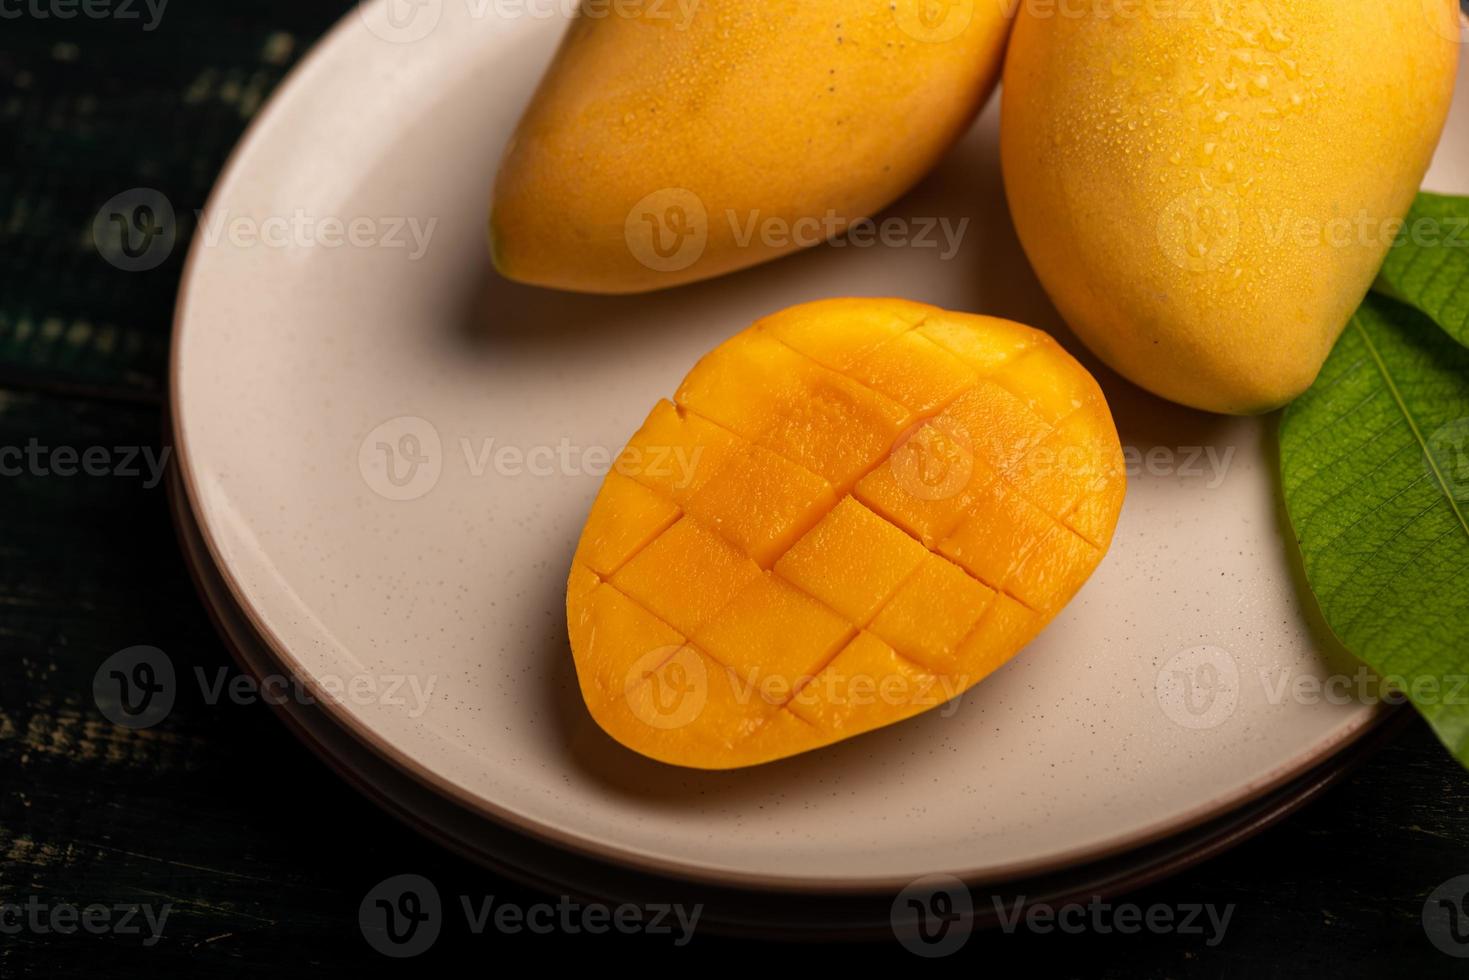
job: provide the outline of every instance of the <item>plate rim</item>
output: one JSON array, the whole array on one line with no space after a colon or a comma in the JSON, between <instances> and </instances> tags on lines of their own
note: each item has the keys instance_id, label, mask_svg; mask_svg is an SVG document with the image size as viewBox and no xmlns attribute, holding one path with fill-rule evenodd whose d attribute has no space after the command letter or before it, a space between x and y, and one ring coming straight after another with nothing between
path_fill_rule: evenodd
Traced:
<instances>
[{"instance_id":1,"label":"plate rim","mask_svg":"<svg viewBox=\"0 0 1469 980\"><path fill-rule=\"evenodd\" d=\"M1164 881L1222 855L1264 833L1309 806L1346 779L1369 757L1399 735L1411 720L1411 714L1401 709L1392 712L1349 751L1337 752L1287 784L1216 817L1197 840L1186 840L1195 830L1183 830L1156 843L1178 846L1149 856L1147 844L1118 856L1117 861L1136 856L1137 863L1071 884L1023 878L1002 882L1006 890L1019 886L1023 901L1060 905L1094 898L1114 899ZM627 899L584 882L572 883L533 860L516 860L455 831L421 809L318 733L306 716L315 714L316 705L280 702L269 705L285 729L324 765L369 802L412 831L473 864L525 886L552 893L563 892L590 900ZM240 638L228 621L233 613L240 629L251 630L241 608L209 581L211 572L223 581L203 546L196 517L183 494L181 479L175 474L167 482L170 513L187 571L204 608L228 653L242 671L262 680L262 661L274 662L271 647L257 634ZM869 922L848 926L768 926L708 913L702 919L714 934L766 940L827 941L871 941L888 938L888 927ZM630 871L616 863L566 850L569 856L592 863L593 875ZM372 757L373 751L323 713L320 721ZM435 792L381 757L375 759L429 797ZM456 801L440 798L450 806L513 834L520 832L459 805ZM997 918L976 915L971 928L978 933L999 926ZM740 888L734 893L754 902L765 892ZM259 647L259 659L241 651L250 640ZM1058 874L1098 866L1084 863L1059 870ZM556 846L536 839L538 846Z\"/></svg>"},{"instance_id":2,"label":"plate rim","mask_svg":"<svg viewBox=\"0 0 1469 980\"><path fill-rule=\"evenodd\" d=\"M751 872L728 866L673 859L538 821L443 776L396 746L328 694L265 621L226 561L203 507L182 418L182 338L187 327L185 313L206 248L205 235L222 200L230 193L276 119L289 111L314 76L343 48L367 6L390 0L358 0L322 35L279 83L232 148L211 189L196 226L181 274L170 332L167 396L167 427L184 496L209 555L237 606L277 659L321 703L332 719L369 748L427 787L469 809L537 839L595 858L655 874L724 886L781 892L850 893L884 892L902 888L927 871L898 875L791 875ZM1211 797L1179 814L1154 821L1105 843L1062 848L1044 857L982 867L942 870L972 885L1008 881L1112 857L1186 831L1257 800L1361 740L1391 716L1393 708L1378 704L1326 739L1316 743L1228 795Z\"/></svg>"}]
</instances>

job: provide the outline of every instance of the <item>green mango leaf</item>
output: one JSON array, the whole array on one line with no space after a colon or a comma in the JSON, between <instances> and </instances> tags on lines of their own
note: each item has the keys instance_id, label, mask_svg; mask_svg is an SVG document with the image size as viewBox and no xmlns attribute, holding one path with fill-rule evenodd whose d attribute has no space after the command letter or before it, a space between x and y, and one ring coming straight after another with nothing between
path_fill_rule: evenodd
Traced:
<instances>
[{"instance_id":1,"label":"green mango leaf","mask_svg":"<svg viewBox=\"0 0 1469 980\"><path fill-rule=\"evenodd\" d=\"M1376 287L1379 291L1409 303L1428 315L1441 327L1462 344L1469 345L1469 198L1420 192L1380 272Z\"/></svg>"},{"instance_id":2,"label":"green mango leaf","mask_svg":"<svg viewBox=\"0 0 1469 980\"><path fill-rule=\"evenodd\" d=\"M1469 767L1469 353L1420 312L1389 298L1371 295L1355 315L1312 388L1286 410L1280 426L1280 450L1285 501L1303 557L1306 575L1331 628L1352 652L1413 702L1458 759Z\"/></svg>"}]
</instances>

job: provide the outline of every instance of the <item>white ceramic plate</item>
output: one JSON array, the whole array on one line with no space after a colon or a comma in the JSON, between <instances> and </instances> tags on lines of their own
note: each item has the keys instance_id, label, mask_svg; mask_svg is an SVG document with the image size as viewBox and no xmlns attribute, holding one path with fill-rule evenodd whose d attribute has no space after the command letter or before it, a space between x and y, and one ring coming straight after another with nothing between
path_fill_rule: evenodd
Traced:
<instances>
[{"instance_id":1,"label":"white ceramic plate","mask_svg":"<svg viewBox=\"0 0 1469 980\"><path fill-rule=\"evenodd\" d=\"M765 312L830 295L894 295L1031 322L1072 343L1026 267L1005 214L996 149L996 105L938 172L889 213L971 219L961 249L828 247L711 283L643 297L604 299L520 288L496 278L485 256L484 219L494 164L564 25L559 18L479 16L504 4L419 4L417 17L390 23L377 3L347 17L276 95L219 182L191 256L178 309L173 377L176 443L188 495L211 553L241 607L281 660L318 691L345 686L331 713L379 753L458 802L546 839L631 865L709 881L798 889L888 889L937 871L979 881L1042 871L1129 848L1227 811L1306 768L1364 732L1381 713L1372 703L1292 696L1296 685L1356 671L1312 618L1277 497L1271 420L1206 417L1154 400L1096 366L1126 443L1140 461L1111 553L1084 592L1022 657L946 710L784 763L715 775L665 767L620 749L590 721L578 698L563 622L564 574L603 464L701 353ZM1469 105L1461 98L1429 185L1469 191ZM355 227L356 244L337 245L330 218Z\"/></svg>"},{"instance_id":2,"label":"white ceramic plate","mask_svg":"<svg viewBox=\"0 0 1469 980\"><path fill-rule=\"evenodd\" d=\"M381 808L442 845L491 870L547 892L601 899L611 904L675 903L703 906L699 927L736 935L810 940L890 937L904 928L917 928L916 911L883 892L820 896L727 888L644 873L541 843L465 808L401 771L344 729L316 705L289 697L275 704L284 723L331 768ZM1309 804L1337 782L1358 760L1402 727L1383 724L1351 748L1249 804L1185 832L1103 861L1073 866L1053 874L997 883L987 902L975 895L975 925L992 927L999 923L995 908L1010 908L1018 898L1053 906L1125 893L1216 856ZM169 484L180 540L199 592L225 642L241 667L265 685L285 669L240 611L201 538L174 471Z\"/></svg>"}]
</instances>

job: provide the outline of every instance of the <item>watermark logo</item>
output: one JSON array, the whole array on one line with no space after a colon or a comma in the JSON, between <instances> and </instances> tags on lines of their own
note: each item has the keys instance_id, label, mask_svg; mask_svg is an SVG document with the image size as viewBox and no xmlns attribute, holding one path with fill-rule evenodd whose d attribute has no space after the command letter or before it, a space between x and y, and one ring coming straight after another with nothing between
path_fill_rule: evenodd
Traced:
<instances>
[{"instance_id":1,"label":"watermark logo","mask_svg":"<svg viewBox=\"0 0 1469 980\"><path fill-rule=\"evenodd\" d=\"M1203 936L1207 947L1214 948L1221 944L1237 907L1233 904L1221 907L1210 904L1186 903L1175 905L1160 903L1144 906L1128 902L1110 903L1095 895L1088 903L1072 902L1058 905L1042 902L1029 903L1023 895L1007 906L997 895L992 901L1002 931L1010 935L1021 929L1040 935L1056 933L1075 935L1086 933L1131 935L1145 932L1156 935Z\"/></svg>"},{"instance_id":2,"label":"watermark logo","mask_svg":"<svg viewBox=\"0 0 1469 980\"><path fill-rule=\"evenodd\" d=\"M1430 249L1469 249L1469 217L1421 217L1411 220L1385 216L1362 208L1354 214L1315 215L1290 210L1242 212L1233 194L1218 188L1182 194L1160 213L1156 229L1158 243L1171 263L1186 271L1203 273L1228 268L1247 232L1251 240L1272 248L1291 248L1304 251L1401 248L1410 245Z\"/></svg>"},{"instance_id":3,"label":"watermark logo","mask_svg":"<svg viewBox=\"0 0 1469 980\"><path fill-rule=\"evenodd\" d=\"M251 215L234 215L227 208L199 215L201 244L211 248L227 243L237 249L260 247L275 249L317 249L330 251L346 247L360 249L402 250L408 261L419 261L427 252L440 220L436 217L425 219L408 216L375 216L359 215L349 218L316 215L298 207L291 215L277 214L261 218Z\"/></svg>"},{"instance_id":4,"label":"watermark logo","mask_svg":"<svg viewBox=\"0 0 1469 980\"><path fill-rule=\"evenodd\" d=\"M443 911L439 892L432 882L420 875L405 874L385 879L368 892L359 906L359 923L364 938L373 949L386 956L399 959L415 957L429 950L438 939L443 925Z\"/></svg>"},{"instance_id":5,"label":"watermark logo","mask_svg":"<svg viewBox=\"0 0 1469 980\"><path fill-rule=\"evenodd\" d=\"M835 249L904 248L935 251L940 261L952 261L960 254L971 220L929 216L850 217L829 208L823 215L809 214L792 218L755 210L726 209L717 218L721 234L728 229L728 241L736 248L781 252L827 245ZM683 188L665 188L642 199L630 210L625 223L625 240L633 257L644 266L658 272L680 272L695 264L706 252L714 221L698 196Z\"/></svg>"},{"instance_id":6,"label":"watermark logo","mask_svg":"<svg viewBox=\"0 0 1469 980\"><path fill-rule=\"evenodd\" d=\"M1157 239L1169 261L1182 270L1201 273L1219 270L1233 258L1240 241L1240 214L1232 198L1223 191L1196 189L1174 199L1159 215L1157 226Z\"/></svg>"},{"instance_id":7,"label":"watermark logo","mask_svg":"<svg viewBox=\"0 0 1469 980\"><path fill-rule=\"evenodd\" d=\"M172 204L165 195L155 189L139 187L125 191L108 200L98 211L92 225L93 242L101 257L114 267L129 272L141 272L155 269L168 259L176 245L177 233L176 217Z\"/></svg>"},{"instance_id":8,"label":"watermark logo","mask_svg":"<svg viewBox=\"0 0 1469 980\"><path fill-rule=\"evenodd\" d=\"M669 273L686 270L701 258L707 246L709 234L709 219L706 207L697 195L685 188L664 188L644 197L630 211L625 222L625 239L631 253L638 262L653 271Z\"/></svg>"},{"instance_id":9,"label":"watermark logo","mask_svg":"<svg viewBox=\"0 0 1469 980\"><path fill-rule=\"evenodd\" d=\"M477 445L469 437L460 437L459 444L466 471L470 477L480 478L490 473L503 478L604 477L610 472L633 478L643 476L667 482L672 489L685 489L692 485L704 453L704 446L628 445L618 453L605 446L580 446L563 437L555 446L544 443L529 446L498 442L494 437L481 439Z\"/></svg>"},{"instance_id":10,"label":"watermark logo","mask_svg":"<svg viewBox=\"0 0 1469 980\"><path fill-rule=\"evenodd\" d=\"M142 21L142 29L146 34L156 30L160 24L169 0L0 0L0 20L14 20L24 18L69 21L79 17L91 20L113 20L121 22Z\"/></svg>"},{"instance_id":11,"label":"watermark logo","mask_svg":"<svg viewBox=\"0 0 1469 980\"><path fill-rule=\"evenodd\" d=\"M500 935L533 934L600 935L612 932L672 937L674 946L684 947L692 940L704 905L660 904L635 905L628 902L613 906L597 903L582 903L562 894L556 900L525 905L502 900L494 895L475 896L461 893L456 900L467 933L479 937L491 930ZM434 946L451 917L434 884L422 875L404 874L384 880L368 892L359 906L359 924L364 938L373 950L399 960L419 956Z\"/></svg>"},{"instance_id":12,"label":"watermark logo","mask_svg":"<svg viewBox=\"0 0 1469 980\"><path fill-rule=\"evenodd\" d=\"M1203 480L1204 489L1215 490L1224 484L1237 453L1238 446L1183 446L1173 447L1154 445L1145 451L1137 446L1123 446L1123 463L1125 475L1130 478L1137 478L1145 475L1153 477L1172 477L1189 480Z\"/></svg>"},{"instance_id":13,"label":"watermark logo","mask_svg":"<svg viewBox=\"0 0 1469 980\"><path fill-rule=\"evenodd\" d=\"M172 904L153 905L118 904L114 905L94 904L79 906L68 903L48 903L31 894L23 904L16 902L0 902L0 936L12 936L27 933L37 936L86 934L94 936L144 936L140 945L151 948L161 940L166 923L173 910Z\"/></svg>"},{"instance_id":14,"label":"watermark logo","mask_svg":"<svg viewBox=\"0 0 1469 980\"><path fill-rule=\"evenodd\" d=\"M414 43L428 37L437 27L442 17L444 0L359 0L359 12L367 29L381 40L396 44Z\"/></svg>"},{"instance_id":15,"label":"watermark logo","mask_svg":"<svg viewBox=\"0 0 1469 980\"><path fill-rule=\"evenodd\" d=\"M1234 657L1223 648L1205 645L1188 649L1172 657L1158 672L1155 683L1155 691L1158 702L1165 715L1173 722L1187 729L1200 730L1216 728L1232 717L1238 705L1241 685L1239 667Z\"/></svg>"},{"instance_id":16,"label":"watermark logo","mask_svg":"<svg viewBox=\"0 0 1469 980\"><path fill-rule=\"evenodd\" d=\"M358 468L368 487L384 498L395 501L409 501L422 498L434 489L440 478L443 466L442 442L435 426L425 419L415 416L400 416L379 424L360 443L358 453Z\"/></svg>"},{"instance_id":17,"label":"watermark logo","mask_svg":"<svg viewBox=\"0 0 1469 980\"><path fill-rule=\"evenodd\" d=\"M973 901L968 887L959 879L949 875L935 874L918 879L903 889L892 902L890 917L893 931L899 943L910 952L925 958L938 958L950 955L961 949L967 942L973 927Z\"/></svg>"},{"instance_id":18,"label":"watermark logo","mask_svg":"<svg viewBox=\"0 0 1469 980\"><path fill-rule=\"evenodd\" d=\"M1452 498L1461 503L1469 503L1469 418L1461 418L1439 428L1429 437L1424 457L1425 466L1436 481L1440 481Z\"/></svg>"},{"instance_id":19,"label":"watermark logo","mask_svg":"<svg viewBox=\"0 0 1469 980\"><path fill-rule=\"evenodd\" d=\"M631 479L646 478L677 490L692 486L701 467L705 447L644 444L629 445L618 451L604 445L579 445L563 437L555 443L521 444L502 442L496 437L459 436L451 440L460 452L449 452L437 428L418 416L401 416L376 426L358 445L358 471L371 490L391 500L413 500L425 496L437 485L445 468L451 466L471 479L500 478L508 479L603 478L614 472ZM4 448L0 446L0 475L4 475Z\"/></svg>"},{"instance_id":20,"label":"watermark logo","mask_svg":"<svg viewBox=\"0 0 1469 980\"><path fill-rule=\"evenodd\" d=\"M203 666L195 666L192 673L202 702L213 707L222 703L314 706L324 701L353 705L378 705L394 708L415 719L427 714L437 683L437 675L386 674L316 675L314 688L309 688L302 680L286 674L266 675L258 679L220 666L211 677ZM102 714L113 723L130 730L156 726L170 714L185 686L168 654L153 646L134 646L115 653L104 661L93 677L93 698Z\"/></svg>"},{"instance_id":21,"label":"watermark logo","mask_svg":"<svg viewBox=\"0 0 1469 980\"><path fill-rule=\"evenodd\" d=\"M1469 875L1460 875L1443 883L1431 893L1425 903L1422 913L1422 924L1427 936L1434 946L1447 955L1456 958L1469 959Z\"/></svg>"},{"instance_id":22,"label":"watermark logo","mask_svg":"<svg viewBox=\"0 0 1469 980\"><path fill-rule=\"evenodd\" d=\"M650 727L660 730L672 730L685 727L697 719L706 706L709 692L709 675L701 655L690 646L658 648L640 657L627 672L624 681L624 692L627 703L635 716Z\"/></svg>"},{"instance_id":23,"label":"watermark logo","mask_svg":"<svg viewBox=\"0 0 1469 980\"><path fill-rule=\"evenodd\" d=\"M779 674L762 675L758 668L733 677L736 699L744 704L755 693L771 704L805 706L815 709L826 707L865 707L875 705L902 708L938 709L936 714L945 718L954 716L962 706L958 696L970 686L968 674L946 674L926 680L902 674L849 673L826 666L814 676L804 675L793 679Z\"/></svg>"},{"instance_id":24,"label":"watermark logo","mask_svg":"<svg viewBox=\"0 0 1469 980\"><path fill-rule=\"evenodd\" d=\"M895 0L891 6L900 29L906 34L916 40L927 43L943 43L951 41L962 35L972 22L975 11L976 0Z\"/></svg>"},{"instance_id":25,"label":"watermark logo","mask_svg":"<svg viewBox=\"0 0 1469 980\"><path fill-rule=\"evenodd\" d=\"M102 714L116 725L131 730L140 730L153 727L165 719L172 711L177 693L176 677L171 659L159 648L139 644L116 652L105 660L94 675L93 686L94 700Z\"/></svg>"},{"instance_id":26,"label":"watermark logo","mask_svg":"<svg viewBox=\"0 0 1469 980\"><path fill-rule=\"evenodd\" d=\"M0 445L0 477L15 478L24 476L42 478L104 477L140 480L145 489L154 489L163 481L171 455L171 447L156 449L151 446L53 446L42 444L36 437L30 437L25 445Z\"/></svg>"},{"instance_id":27,"label":"watermark logo","mask_svg":"<svg viewBox=\"0 0 1469 980\"><path fill-rule=\"evenodd\" d=\"M917 426L901 438L890 455L888 464L897 484L914 498L931 501L950 500L970 485L975 462L973 445L965 431L957 426L939 427L928 422Z\"/></svg>"},{"instance_id":28,"label":"watermark logo","mask_svg":"<svg viewBox=\"0 0 1469 980\"><path fill-rule=\"evenodd\" d=\"M822 216L808 215L792 219L755 210L743 213L730 209L723 214L734 244L743 250L757 243L765 249L780 250L811 248L825 244L835 249L906 248L937 251L939 261L951 261L959 255L970 224L970 218L953 219L949 217L917 216L912 217L892 216L879 220L868 217L851 218L829 208Z\"/></svg>"},{"instance_id":29,"label":"watermark logo","mask_svg":"<svg viewBox=\"0 0 1469 980\"><path fill-rule=\"evenodd\" d=\"M244 674L233 674L221 666L210 679L203 667L194 667L194 675L203 701L212 706L226 701L238 705L264 704L275 707L291 704L314 707L323 700L338 704L383 706L398 709L409 718L419 719L428 711L438 679L436 675L382 674L359 673L346 677L333 674L317 674L314 679L320 698L301 679L284 674L271 674L258 678Z\"/></svg>"}]
</instances>

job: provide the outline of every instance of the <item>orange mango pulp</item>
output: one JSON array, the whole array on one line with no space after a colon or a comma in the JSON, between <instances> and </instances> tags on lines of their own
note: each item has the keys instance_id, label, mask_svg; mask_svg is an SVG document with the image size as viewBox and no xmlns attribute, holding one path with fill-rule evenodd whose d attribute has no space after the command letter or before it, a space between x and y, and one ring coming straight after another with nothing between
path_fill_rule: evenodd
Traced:
<instances>
[{"instance_id":1,"label":"orange mango pulp","mask_svg":"<svg viewBox=\"0 0 1469 980\"><path fill-rule=\"evenodd\" d=\"M1015 323L897 300L843 299L805 304L763 319L701 359L670 402L657 404L596 497L575 557L567 592L568 627L582 695L595 721L618 742L653 759L694 768L723 769L758 764L812 749L902 720L955 697L1005 663L1038 633L1086 581L1110 544L1125 490L1121 449L1109 409L1093 377L1046 334Z\"/></svg>"}]
</instances>

